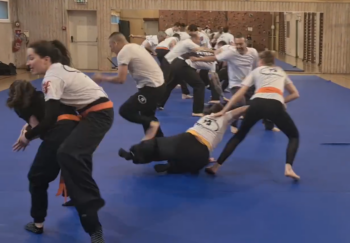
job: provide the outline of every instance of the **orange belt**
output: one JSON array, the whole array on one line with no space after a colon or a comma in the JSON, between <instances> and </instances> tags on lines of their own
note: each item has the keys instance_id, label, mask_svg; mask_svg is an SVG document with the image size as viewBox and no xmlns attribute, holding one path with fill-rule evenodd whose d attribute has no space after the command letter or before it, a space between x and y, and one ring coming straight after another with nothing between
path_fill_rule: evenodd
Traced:
<instances>
[{"instance_id":1,"label":"orange belt","mask_svg":"<svg viewBox=\"0 0 350 243\"><path fill-rule=\"evenodd\" d=\"M158 49L161 50L159 49L166 50L170 50L168 48L164 47L159 47L155 48Z\"/></svg>"},{"instance_id":2,"label":"orange belt","mask_svg":"<svg viewBox=\"0 0 350 243\"><path fill-rule=\"evenodd\" d=\"M283 92L279 89L274 87L263 87L259 89L254 93L272 93L281 94L279 95L283 96Z\"/></svg>"},{"instance_id":3,"label":"orange belt","mask_svg":"<svg viewBox=\"0 0 350 243\"><path fill-rule=\"evenodd\" d=\"M86 117L90 112L94 112L106 109L113 108L113 102L109 101L92 106L79 115L65 114L59 116L57 120L58 121L65 120L69 120L80 121L82 117ZM64 180L62 176L62 174L60 178L59 187L56 196L64 195L64 200L65 204L67 202L68 194Z\"/></svg>"}]
</instances>

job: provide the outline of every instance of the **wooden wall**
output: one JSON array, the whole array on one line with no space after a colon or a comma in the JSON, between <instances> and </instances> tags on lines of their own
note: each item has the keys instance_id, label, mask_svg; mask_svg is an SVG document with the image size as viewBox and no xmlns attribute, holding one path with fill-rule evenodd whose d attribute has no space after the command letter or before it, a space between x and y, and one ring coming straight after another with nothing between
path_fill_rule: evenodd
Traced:
<instances>
[{"instance_id":1,"label":"wooden wall","mask_svg":"<svg viewBox=\"0 0 350 243\"><path fill-rule=\"evenodd\" d=\"M251 35L253 42L253 47L260 51L265 50L265 48L270 48L269 38L271 29L273 22L272 14L269 12L247 12L225 11L182 11L160 10L159 13L159 26L160 30L164 30L176 22L180 22L188 24L195 24L203 28L207 25L209 25L211 29L216 30L221 26L223 27L228 26L232 34L242 33L244 36ZM253 31L248 31L248 27L252 27Z\"/></svg>"},{"instance_id":2,"label":"wooden wall","mask_svg":"<svg viewBox=\"0 0 350 243\"><path fill-rule=\"evenodd\" d=\"M324 25L323 58L322 69L324 73L350 73L350 46L349 42L350 30L350 3L336 3L335 1L325 2L319 0L318 2L305 2L269 1L259 2L261 1L208 0L146 0L89 0L87 5L80 5L71 0L19 0L16 4L12 4L12 16L19 19L22 24L21 29L30 30L30 40L44 39L58 39L64 42L67 42L66 32L61 29L62 25L67 25L65 9L78 10L96 10L98 14L99 36L99 60L100 70L110 70L110 64L106 58L111 55L109 49L107 40L111 30L110 17L110 13L111 9L140 9L181 10L234 11L252 11L275 12L293 11L310 12L324 12ZM22 65L25 63L25 49L15 54L16 64ZM18 6L18 15L17 17L15 9Z\"/></svg>"}]
</instances>

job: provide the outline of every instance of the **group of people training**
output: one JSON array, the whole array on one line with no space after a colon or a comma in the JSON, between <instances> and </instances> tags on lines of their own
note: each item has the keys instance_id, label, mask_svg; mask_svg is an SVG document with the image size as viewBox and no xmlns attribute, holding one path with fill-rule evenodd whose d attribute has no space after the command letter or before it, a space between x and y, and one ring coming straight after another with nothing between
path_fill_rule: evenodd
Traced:
<instances>
[{"instance_id":1,"label":"group of people training","mask_svg":"<svg viewBox=\"0 0 350 243\"><path fill-rule=\"evenodd\" d=\"M27 123L22 129L19 137L13 147L15 151L24 150L32 140L39 138L42 140L28 175L31 198L31 216L34 220L25 226L26 230L39 234L43 233L48 204L47 190L50 182L56 179L61 170L61 177L67 192L71 200L70 204L76 207L83 228L90 235L92 243L104 243L102 227L97 212L104 206L105 202L95 181L92 176L92 157L94 152L112 126L114 119L114 106L104 89L97 84L104 82L122 84L126 81L128 71L136 83L137 91L119 107L119 114L125 119L133 123L142 124L145 134L141 141L128 149L119 149L120 156L137 164L142 164L166 160L168 164L158 164L154 167L157 172L178 173L197 173L209 164L211 153L221 141L229 125L235 134L228 142L215 164L205 169L208 174L216 174L219 168L243 140L249 131L259 120L276 125L289 138L285 171L286 176L299 179L292 167L299 143L299 133L293 121L286 111L286 103L298 98L299 94L292 82L281 68L275 66L273 53L266 51L259 54L252 48L247 48L245 38L240 35L235 36L232 43L218 42L216 51L202 45L197 26L189 25L185 32L189 37L175 33L160 40L154 50L160 62L160 66L145 46L129 43L122 33L114 32L109 37L110 50L117 55L118 69L118 76L106 76L97 73L92 78L72 67L69 53L64 45L58 41L39 41L29 45L27 51L27 64L34 75L44 75L42 83L42 91L37 91L29 81L17 80L10 86L7 106L12 109ZM155 115L157 108L163 109L172 91L177 84L193 86L193 116L198 116L199 120L185 132L166 138ZM217 70L220 65L226 66L227 83L234 95L224 107L221 102L224 97L220 76L224 69ZM210 106L204 107L204 94L206 85L211 88L212 98ZM244 117L239 131L235 122L242 116ZM289 92L289 96L283 97L284 89Z\"/></svg>"}]
</instances>

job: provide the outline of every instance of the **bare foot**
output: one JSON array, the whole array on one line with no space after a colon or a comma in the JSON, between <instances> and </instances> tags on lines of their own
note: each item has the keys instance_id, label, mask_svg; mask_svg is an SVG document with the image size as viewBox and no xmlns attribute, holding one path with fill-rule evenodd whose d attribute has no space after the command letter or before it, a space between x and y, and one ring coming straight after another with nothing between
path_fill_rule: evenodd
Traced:
<instances>
[{"instance_id":1,"label":"bare foot","mask_svg":"<svg viewBox=\"0 0 350 243\"><path fill-rule=\"evenodd\" d=\"M150 124L150 126L146 132L145 136L142 140L142 141L147 140L154 138L160 126L160 123L157 121L152 121Z\"/></svg>"},{"instance_id":2,"label":"bare foot","mask_svg":"<svg viewBox=\"0 0 350 243\"><path fill-rule=\"evenodd\" d=\"M220 100L212 100L207 103L211 104L220 104Z\"/></svg>"},{"instance_id":3,"label":"bare foot","mask_svg":"<svg viewBox=\"0 0 350 243\"><path fill-rule=\"evenodd\" d=\"M215 163L216 161L216 159L214 158L209 158L209 162L211 163Z\"/></svg>"},{"instance_id":4,"label":"bare foot","mask_svg":"<svg viewBox=\"0 0 350 243\"><path fill-rule=\"evenodd\" d=\"M275 127L271 130L275 132L280 132L280 129L276 127Z\"/></svg>"},{"instance_id":5,"label":"bare foot","mask_svg":"<svg viewBox=\"0 0 350 243\"><path fill-rule=\"evenodd\" d=\"M293 170L291 165L287 164L286 163L285 170L285 176L288 177L289 177L295 180L300 180L300 176L297 175Z\"/></svg>"},{"instance_id":6,"label":"bare foot","mask_svg":"<svg viewBox=\"0 0 350 243\"><path fill-rule=\"evenodd\" d=\"M231 132L235 134L238 132L238 128L231 126Z\"/></svg>"},{"instance_id":7,"label":"bare foot","mask_svg":"<svg viewBox=\"0 0 350 243\"><path fill-rule=\"evenodd\" d=\"M220 165L216 163L210 167L207 167L205 170L206 173L208 174L215 175L220 167L222 165Z\"/></svg>"},{"instance_id":8,"label":"bare foot","mask_svg":"<svg viewBox=\"0 0 350 243\"><path fill-rule=\"evenodd\" d=\"M194 96L182 94L182 99L192 99L193 97Z\"/></svg>"}]
</instances>

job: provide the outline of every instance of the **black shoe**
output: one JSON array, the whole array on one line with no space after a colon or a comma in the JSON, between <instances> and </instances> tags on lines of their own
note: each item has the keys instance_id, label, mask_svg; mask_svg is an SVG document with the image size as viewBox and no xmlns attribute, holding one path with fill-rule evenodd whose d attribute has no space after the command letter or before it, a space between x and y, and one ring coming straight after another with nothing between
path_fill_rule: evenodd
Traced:
<instances>
[{"instance_id":1,"label":"black shoe","mask_svg":"<svg viewBox=\"0 0 350 243\"><path fill-rule=\"evenodd\" d=\"M44 227L40 228L36 227L34 223L32 222L31 222L26 225L25 226L25 230L29 231L35 234L42 234L44 229L42 228Z\"/></svg>"}]
</instances>

